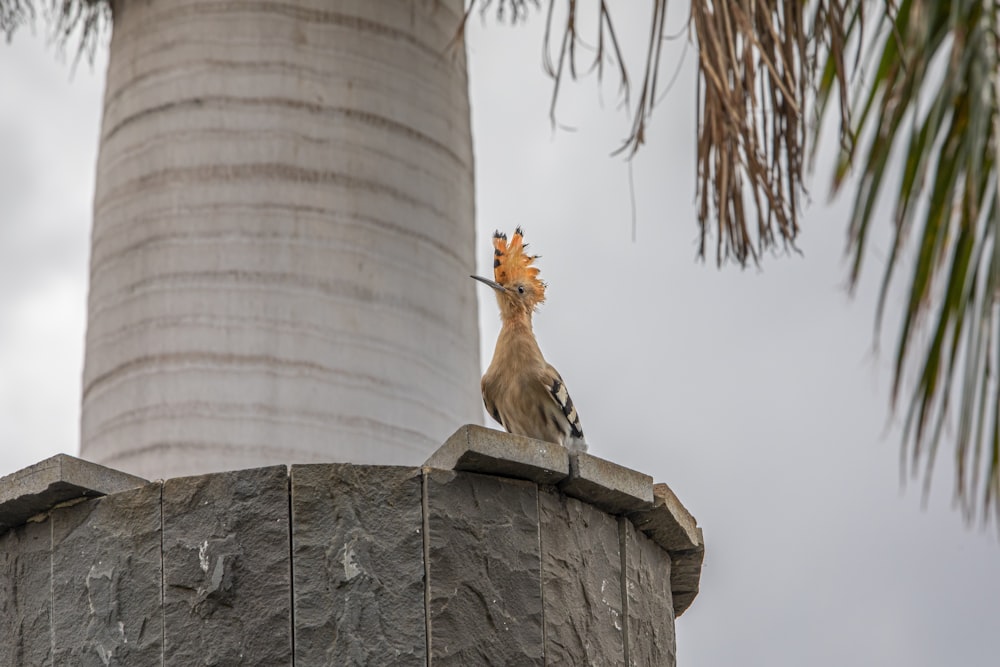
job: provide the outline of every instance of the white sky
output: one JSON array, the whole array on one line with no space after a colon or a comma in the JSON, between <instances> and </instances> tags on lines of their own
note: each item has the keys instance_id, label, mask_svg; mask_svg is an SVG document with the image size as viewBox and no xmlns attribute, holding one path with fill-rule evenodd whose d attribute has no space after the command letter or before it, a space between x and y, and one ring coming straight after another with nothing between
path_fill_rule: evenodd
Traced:
<instances>
[{"instance_id":1,"label":"white sky","mask_svg":"<svg viewBox=\"0 0 1000 667\"><path fill-rule=\"evenodd\" d=\"M872 354L875 293L886 243L875 243L864 283L853 300L844 292L847 199L826 206L825 179L816 178L799 245L805 256L768 257L761 272L695 262L694 156L695 114L693 52L653 121L648 144L634 162L638 240L633 241L627 165L609 155L628 128L609 83L602 98L593 79L564 90L559 121L574 130L553 130L547 118L551 83L540 70L542 16L525 26L472 25L469 44L481 272L489 274L491 231L522 225L549 284L548 302L534 320L542 349L568 382L594 454L643 471L671 485L703 526L708 548L700 595L678 623L678 663L687 667L884 665L993 667L1000 656L1000 547L995 533L966 529L951 507L951 466L944 450L929 505L923 510L918 485L899 486L898 426L888 416L889 367L896 320L890 315L882 355ZM72 70L39 35L22 30L0 56L0 476L59 452L77 453L89 233L105 56ZM488 364L499 325L493 299L482 289L482 364ZM621 37L644 44L640 17L620 17ZM667 50L667 72L673 69L682 39Z\"/></svg>"}]
</instances>

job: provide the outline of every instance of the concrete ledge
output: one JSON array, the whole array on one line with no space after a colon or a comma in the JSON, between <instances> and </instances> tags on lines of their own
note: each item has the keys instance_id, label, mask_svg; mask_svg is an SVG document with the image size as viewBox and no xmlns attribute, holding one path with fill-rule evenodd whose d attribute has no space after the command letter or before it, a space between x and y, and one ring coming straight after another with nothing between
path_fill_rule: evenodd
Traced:
<instances>
[{"instance_id":1,"label":"concrete ledge","mask_svg":"<svg viewBox=\"0 0 1000 667\"><path fill-rule=\"evenodd\" d=\"M60 454L1 478L0 479L0 533L25 523L33 516L50 510L61 503L78 498L97 497L147 485L147 480L64 454Z\"/></svg>"},{"instance_id":2,"label":"concrete ledge","mask_svg":"<svg viewBox=\"0 0 1000 667\"><path fill-rule=\"evenodd\" d=\"M424 463L426 467L448 470L482 473L533 481L540 484L554 485L566 478L569 473L568 451L559 445L510 434L470 424L461 427Z\"/></svg>"},{"instance_id":3,"label":"concrete ledge","mask_svg":"<svg viewBox=\"0 0 1000 667\"><path fill-rule=\"evenodd\" d=\"M651 476L585 453L570 454L570 473L568 478L561 483L560 488L565 494L582 500L613 514L623 514L643 509L650 509L654 500Z\"/></svg>"},{"instance_id":4,"label":"concrete ledge","mask_svg":"<svg viewBox=\"0 0 1000 667\"><path fill-rule=\"evenodd\" d=\"M668 551L685 551L699 548L703 546L696 520L687 510L668 486L663 483L653 485L653 507L632 512L629 516L635 526Z\"/></svg>"}]
</instances>

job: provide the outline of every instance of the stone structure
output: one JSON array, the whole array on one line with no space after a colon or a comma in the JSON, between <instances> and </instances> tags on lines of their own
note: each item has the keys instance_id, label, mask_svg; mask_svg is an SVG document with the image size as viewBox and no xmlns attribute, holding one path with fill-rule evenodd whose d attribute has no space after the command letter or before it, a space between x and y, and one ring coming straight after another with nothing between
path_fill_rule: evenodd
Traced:
<instances>
[{"instance_id":1,"label":"stone structure","mask_svg":"<svg viewBox=\"0 0 1000 667\"><path fill-rule=\"evenodd\" d=\"M340 464L278 466L148 482L62 454L0 480L0 665L185 665L583 665L675 665L674 618L685 610L697 593L703 554L702 531L665 485L653 485L650 477L585 454L569 455L563 447L465 425L421 468Z\"/></svg>"}]
</instances>

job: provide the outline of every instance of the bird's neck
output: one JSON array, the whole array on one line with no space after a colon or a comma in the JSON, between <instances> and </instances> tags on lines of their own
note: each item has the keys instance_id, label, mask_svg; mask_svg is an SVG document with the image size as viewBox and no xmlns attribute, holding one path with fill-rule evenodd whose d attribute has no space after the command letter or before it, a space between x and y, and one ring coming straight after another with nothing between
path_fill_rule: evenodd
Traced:
<instances>
[{"instance_id":1,"label":"bird's neck","mask_svg":"<svg viewBox=\"0 0 1000 667\"><path fill-rule=\"evenodd\" d=\"M530 313L517 312L507 313L502 315L502 322L501 335L518 336L527 336L533 338L532 322Z\"/></svg>"},{"instance_id":2,"label":"bird's neck","mask_svg":"<svg viewBox=\"0 0 1000 667\"><path fill-rule=\"evenodd\" d=\"M530 315L521 315L514 317L503 317L501 330L498 337L495 355L504 357L501 361L508 366L533 365L543 362L542 354L533 333Z\"/></svg>"}]
</instances>

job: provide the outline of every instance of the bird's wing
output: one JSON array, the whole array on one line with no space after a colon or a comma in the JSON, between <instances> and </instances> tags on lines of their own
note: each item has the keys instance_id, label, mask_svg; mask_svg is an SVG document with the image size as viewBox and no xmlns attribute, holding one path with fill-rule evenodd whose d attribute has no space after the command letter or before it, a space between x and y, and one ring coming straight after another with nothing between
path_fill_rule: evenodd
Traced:
<instances>
[{"instance_id":1,"label":"bird's wing","mask_svg":"<svg viewBox=\"0 0 1000 667\"><path fill-rule=\"evenodd\" d=\"M485 375L481 382L481 391L485 408L489 415L498 423L509 432L509 428L505 425L495 402L492 397L492 393L487 386Z\"/></svg>"},{"instance_id":2,"label":"bird's wing","mask_svg":"<svg viewBox=\"0 0 1000 667\"><path fill-rule=\"evenodd\" d=\"M555 401L569 425L569 437L582 440L584 437L578 414L566 387L559 373L548 363L542 377L542 382L546 387L548 395Z\"/></svg>"}]
</instances>

